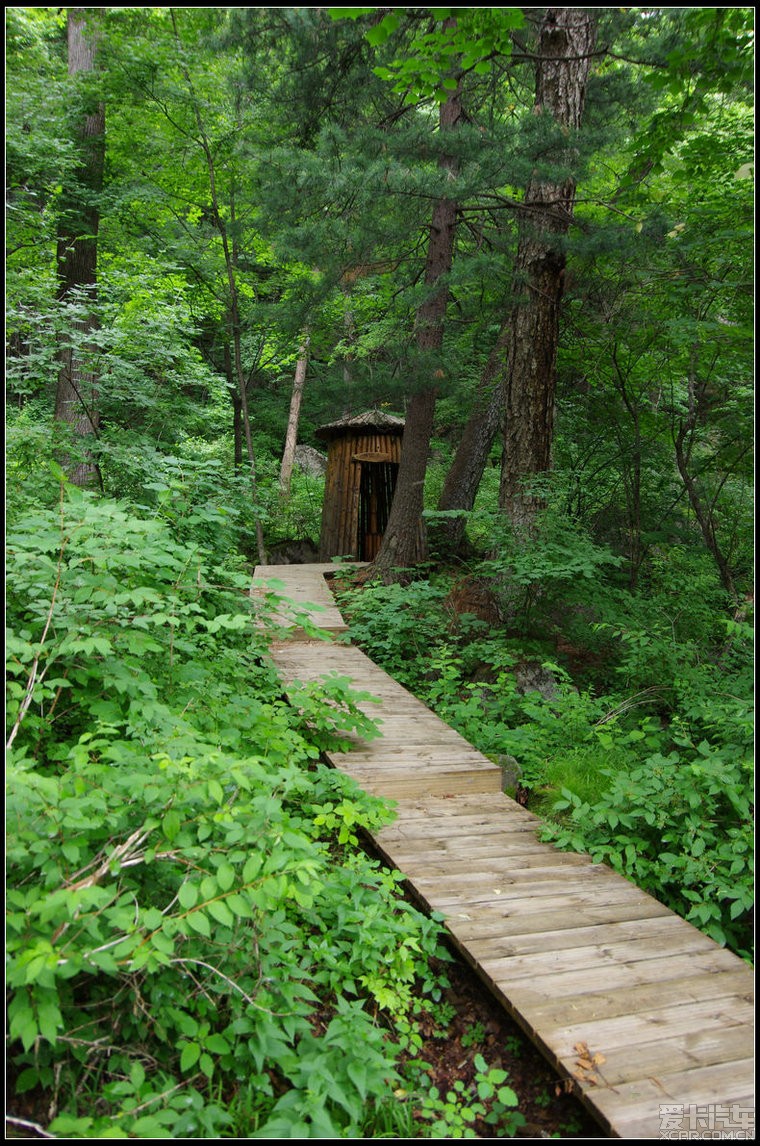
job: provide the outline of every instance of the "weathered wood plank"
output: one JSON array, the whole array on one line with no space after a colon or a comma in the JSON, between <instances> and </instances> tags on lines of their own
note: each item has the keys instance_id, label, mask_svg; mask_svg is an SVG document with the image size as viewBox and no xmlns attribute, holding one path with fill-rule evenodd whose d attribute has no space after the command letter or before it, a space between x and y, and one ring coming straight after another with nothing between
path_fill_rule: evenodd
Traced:
<instances>
[{"instance_id":1,"label":"weathered wood plank","mask_svg":"<svg viewBox=\"0 0 760 1146\"><path fill-rule=\"evenodd\" d=\"M473 793L485 795L498 795L500 791L500 778L488 769L453 764L449 765L443 763L437 766L428 765L417 775L398 770L385 771L372 767L364 769L341 765L341 770L354 779L368 792L391 799L432 795L448 795L466 793Z\"/></svg>"},{"instance_id":2,"label":"weathered wood plank","mask_svg":"<svg viewBox=\"0 0 760 1146\"><path fill-rule=\"evenodd\" d=\"M532 1021L548 1037L565 1038L568 1042L577 1034L576 1041L584 1037L581 1032L593 1023L595 1029L602 1020L620 1018L625 1019L638 1014L651 1015L663 1009L663 992L661 982L629 987L625 992L599 990L580 995L566 995L533 1004L530 1012ZM707 1005L708 1014L715 1014L717 1001L731 998L744 1016L748 1002L746 995L747 981L742 969L716 974L712 971L688 974L671 983L669 989L677 997L679 1006ZM614 1045L617 1030L628 1044L628 1027L622 1025L619 1029L611 1025L606 1032L606 1046Z\"/></svg>"},{"instance_id":3,"label":"weathered wood plank","mask_svg":"<svg viewBox=\"0 0 760 1146\"><path fill-rule=\"evenodd\" d=\"M662 1123L661 1107L672 1107L674 1103L687 1106L692 1104L705 1110L705 1121L701 1124L707 1129L707 1120L710 1116L706 1109L708 1105L717 1105L716 1100L704 1097L719 1094L724 1097L719 1100L720 1107L746 1101L747 1090L746 1083L753 1066L752 1059L742 1061L717 1064L697 1069L670 1073L663 1079L648 1076L611 1088L596 1088L593 1095L594 1104L619 1137L659 1137ZM689 1129L689 1111L684 1116L685 1129ZM698 1127L698 1115L696 1111L691 1115Z\"/></svg>"},{"instance_id":4,"label":"weathered wood plank","mask_svg":"<svg viewBox=\"0 0 760 1146\"><path fill-rule=\"evenodd\" d=\"M538 1006L534 1013L544 1037L562 1052L568 1054L578 1041L594 1042L599 1049L641 1045L667 1038L689 1039L696 1030L732 1028L745 1024L750 1016L752 995L738 971L724 971L729 978L722 989L717 984L723 976L715 974L714 967L692 970L684 963L685 973L670 980L655 980L661 984L671 982L667 992L660 991L660 1003L648 1009L630 1010L620 1014L596 1015L592 1020L577 1020L569 1010L563 1023L558 1013L550 1013ZM712 997L695 1000L689 996L693 991L693 980L710 975L716 982L710 993ZM631 985L629 993L633 999L645 984Z\"/></svg>"},{"instance_id":5,"label":"weathered wood plank","mask_svg":"<svg viewBox=\"0 0 760 1146\"><path fill-rule=\"evenodd\" d=\"M598 934L630 924L637 928L651 920L673 919L672 911L652 898L644 895L637 898L626 897L623 902L581 903L576 899L569 903L564 899L554 906L549 902L549 910L545 909L546 900L541 900L535 911L513 911L511 901L498 907L482 906L476 910L447 915L447 928L464 944L478 938L500 938L507 950L514 937L527 944L537 943L540 950L544 936L548 944L555 940L561 946L563 931L602 929ZM572 936L567 942L572 944Z\"/></svg>"},{"instance_id":6,"label":"weathered wood plank","mask_svg":"<svg viewBox=\"0 0 760 1146\"><path fill-rule=\"evenodd\" d=\"M681 921L665 909L661 913L648 917L584 925L579 924L577 913L568 913L568 919L574 919L573 925L558 929L553 926L553 916L547 913L540 916L541 929L506 934L504 925L491 934L480 934L471 926L467 935L468 947L477 959L500 953L506 956L548 952L552 950L579 952L590 946L598 947L612 942L619 943L647 942L658 945L662 942L680 942L682 934ZM464 942L462 931L457 929L456 921L451 921L451 929ZM518 929L522 921L516 918L512 923Z\"/></svg>"}]
</instances>

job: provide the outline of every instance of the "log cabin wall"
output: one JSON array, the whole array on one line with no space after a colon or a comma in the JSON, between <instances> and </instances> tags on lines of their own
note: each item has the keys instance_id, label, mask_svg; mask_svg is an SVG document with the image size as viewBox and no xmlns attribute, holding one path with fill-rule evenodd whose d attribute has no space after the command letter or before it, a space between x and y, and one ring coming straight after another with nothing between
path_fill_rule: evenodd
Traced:
<instances>
[{"instance_id":1,"label":"log cabin wall","mask_svg":"<svg viewBox=\"0 0 760 1146\"><path fill-rule=\"evenodd\" d=\"M371 561L377 555L390 510L401 453L403 423L393 418L393 425L387 428L366 425L325 427L317 436L330 438L325 485L319 559L325 561L337 556L349 556L355 559Z\"/></svg>"}]
</instances>

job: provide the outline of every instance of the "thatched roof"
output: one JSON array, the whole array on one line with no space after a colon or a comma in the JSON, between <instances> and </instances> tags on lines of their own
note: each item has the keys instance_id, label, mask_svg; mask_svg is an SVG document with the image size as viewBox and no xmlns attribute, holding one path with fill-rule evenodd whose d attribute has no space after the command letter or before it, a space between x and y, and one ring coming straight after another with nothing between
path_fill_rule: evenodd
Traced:
<instances>
[{"instance_id":1,"label":"thatched roof","mask_svg":"<svg viewBox=\"0 0 760 1146\"><path fill-rule=\"evenodd\" d=\"M315 431L315 437L326 442L350 432L374 431L379 433L402 434L405 424L404 420L376 409L374 409L353 417L345 417L333 423L321 427Z\"/></svg>"}]
</instances>

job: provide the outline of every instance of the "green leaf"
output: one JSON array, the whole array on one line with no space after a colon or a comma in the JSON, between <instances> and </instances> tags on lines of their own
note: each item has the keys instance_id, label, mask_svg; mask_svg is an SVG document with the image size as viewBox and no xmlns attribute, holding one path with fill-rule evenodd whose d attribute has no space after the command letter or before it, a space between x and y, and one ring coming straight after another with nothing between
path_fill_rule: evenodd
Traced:
<instances>
[{"instance_id":1,"label":"green leaf","mask_svg":"<svg viewBox=\"0 0 760 1146\"><path fill-rule=\"evenodd\" d=\"M212 917L225 926L231 926L234 922L234 917L224 900L216 899L206 903L206 909Z\"/></svg>"},{"instance_id":2,"label":"green leaf","mask_svg":"<svg viewBox=\"0 0 760 1146\"><path fill-rule=\"evenodd\" d=\"M217 871L217 880L219 887L222 891L228 891L233 885L235 881L235 869L227 862L221 864Z\"/></svg>"},{"instance_id":3,"label":"green leaf","mask_svg":"<svg viewBox=\"0 0 760 1146\"><path fill-rule=\"evenodd\" d=\"M186 880L181 886L178 893L178 898L181 905L185 910L190 910L198 903L198 889L196 884Z\"/></svg>"},{"instance_id":4,"label":"green leaf","mask_svg":"<svg viewBox=\"0 0 760 1146\"><path fill-rule=\"evenodd\" d=\"M207 938L211 937L211 929L208 919L201 909L197 909L188 914L187 921L190 927L199 934Z\"/></svg>"},{"instance_id":5,"label":"green leaf","mask_svg":"<svg viewBox=\"0 0 760 1146\"><path fill-rule=\"evenodd\" d=\"M199 1044L194 1042L187 1043L182 1047L180 1061L180 1068L183 1072L187 1072L191 1070L199 1060L201 1053L201 1048Z\"/></svg>"},{"instance_id":6,"label":"green leaf","mask_svg":"<svg viewBox=\"0 0 760 1146\"><path fill-rule=\"evenodd\" d=\"M224 801L224 790L221 784L215 780L210 780L208 783L208 788L211 798L220 806Z\"/></svg>"},{"instance_id":7,"label":"green leaf","mask_svg":"<svg viewBox=\"0 0 760 1146\"><path fill-rule=\"evenodd\" d=\"M171 843L175 840L180 830L182 822L181 818L177 811L172 808L164 817L162 821L162 829L168 841Z\"/></svg>"}]
</instances>

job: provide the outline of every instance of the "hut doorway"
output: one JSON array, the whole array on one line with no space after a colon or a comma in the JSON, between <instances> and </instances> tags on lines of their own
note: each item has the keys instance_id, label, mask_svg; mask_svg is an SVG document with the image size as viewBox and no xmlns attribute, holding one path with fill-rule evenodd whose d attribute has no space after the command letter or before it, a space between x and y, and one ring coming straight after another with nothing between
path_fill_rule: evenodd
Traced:
<instances>
[{"instance_id":1,"label":"hut doorway","mask_svg":"<svg viewBox=\"0 0 760 1146\"><path fill-rule=\"evenodd\" d=\"M360 460L361 472L359 490L358 537L359 561L373 561L378 554L389 517L399 468L398 464L388 461L368 461Z\"/></svg>"}]
</instances>

